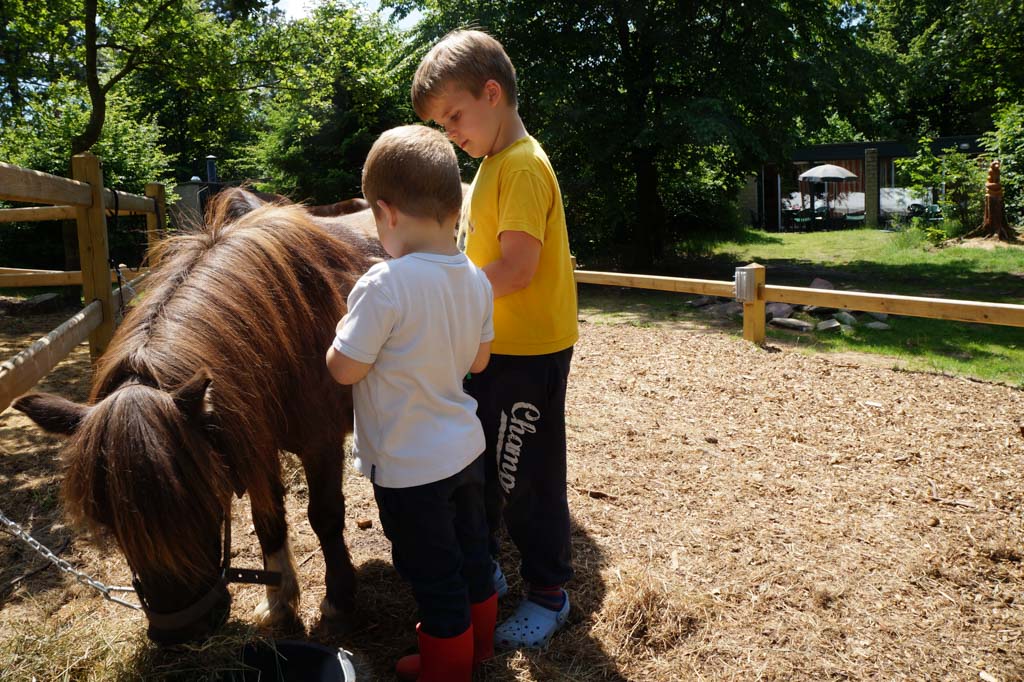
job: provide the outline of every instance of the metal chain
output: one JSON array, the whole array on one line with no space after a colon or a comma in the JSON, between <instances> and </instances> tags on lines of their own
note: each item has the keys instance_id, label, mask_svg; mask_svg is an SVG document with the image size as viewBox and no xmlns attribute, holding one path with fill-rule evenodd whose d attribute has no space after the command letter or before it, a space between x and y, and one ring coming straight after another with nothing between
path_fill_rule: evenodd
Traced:
<instances>
[{"instance_id":1,"label":"metal chain","mask_svg":"<svg viewBox=\"0 0 1024 682\"><path fill-rule=\"evenodd\" d=\"M65 560L59 557L32 537L17 524L0 512L0 520L9 532L25 542L39 554L55 565L63 572L73 575L78 582L93 588L102 594L105 599L114 603L136 610L141 610L140 606L124 600L111 593L121 593L134 592L134 588L121 586L109 586L74 568Z\"/></svg>"}]
</instances>

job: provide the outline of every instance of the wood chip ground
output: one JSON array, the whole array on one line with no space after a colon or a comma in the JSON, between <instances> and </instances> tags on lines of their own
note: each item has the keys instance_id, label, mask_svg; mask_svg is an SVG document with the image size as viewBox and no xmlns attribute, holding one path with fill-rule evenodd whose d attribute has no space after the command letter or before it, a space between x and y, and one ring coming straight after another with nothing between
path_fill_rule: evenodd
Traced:
<instances>
[{"instance_id":1,"label":"wood chip ground","mask_svg":"<svg viewBox=\"0 0 1024 682\"><path fill-rule=\"evenodd\" d=\"M731 336L700 328L583 323L571 374L567 416L569 435L569 502L573 514L576 578L569 586L573 608L569 624L546 652L503 654L482 668L478 680L1024 680L1024 391L947 376L907 373L783 349L760 349ZM213 655L218 642L229 648L257 635L250 625L261 587L234 586L233 618L220 640L178 656L165 655L146 644L142 617L111 604L53 569L32 573L43 561L15 539L0 534L0 679L215 679L224 662ZM345 487L349 518L347 537L360 577L358 625L348 633L325 630L318 621L324 565L305 515L306 489L297 462L286 458L291 531L303 588L301 615L306 632L279 634L343 646L355 654L364 679L389 679L393 659L414 647L415 608L410 593L390 565L389 546L377 523L360 530L355 521L377 519L369 484L349 469ZM130 577L117 551L99 549L62 523L58 499L58 444L11 409L0 414L0 508L54 548L70 540L62 556L109 583L125 583ZM40 388L83 400L88 384L88 353L82 345ZM243 500L235 505L234 536L238 565L258 565L258 545ZM0 348L5 355L56 325L43 318L34 331L0 318ZM516 555L510 547L501 557L516 594ZM512 596L501 605L503 615L515 607Z\"/></svg>"}]
</instances>

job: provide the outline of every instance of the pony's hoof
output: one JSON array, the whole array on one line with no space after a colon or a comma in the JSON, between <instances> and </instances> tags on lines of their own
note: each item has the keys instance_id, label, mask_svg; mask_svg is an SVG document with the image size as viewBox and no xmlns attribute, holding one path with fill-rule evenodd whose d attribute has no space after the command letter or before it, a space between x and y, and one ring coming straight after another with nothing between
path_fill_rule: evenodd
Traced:
<instances>
[{"instance_id":1,"label":"pony's hoof","mask_svg":"<svg viewBox=\"0 0 1024 682\"><path fill-rule=\"evenodd\" d=\"M343 616L342 611L331 604L329 600L325 597L320 604L320 609L323 619L328 620L338 620Z\"/></svg>"},{"instance_id":2,"label":"pony's hoof","mask_svg":"<svg viewBox=\"0 0 1024 682\"><path fill-rule=\"evenodd\" d=\"M258 626L268 628L277 626L286 625L294 623L297 619L295 608L286 602L273 602L265 597L257 606L254 611L254 615Z\"/></svg>"},{"instance_id":3,"label":"pony's hoof","mask_svg":"<svg viewBox=\"0 0 1024 682\"><path fill-rule=\"evenodd\" d=\"M320 631L334 635L345 634L349 634L357 629L358 623L354 609L349 609L339 608L335 606L325 597L320 605L321 617L318 627Z\"/></svg>"}]
</instances>

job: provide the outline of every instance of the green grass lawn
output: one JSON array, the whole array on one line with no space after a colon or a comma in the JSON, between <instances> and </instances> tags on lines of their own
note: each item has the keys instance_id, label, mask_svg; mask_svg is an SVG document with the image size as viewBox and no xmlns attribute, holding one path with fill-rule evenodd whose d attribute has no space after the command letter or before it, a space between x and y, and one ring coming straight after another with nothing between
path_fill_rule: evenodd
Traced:
<instances>
[{"instance_id":1,"label":"green grass lawn","mask_svg":"<svg viewBox=\"0 0 1024 682\"><path fill-rule=\"evenodd\" d=\"M1024 246L988 250L956 246L935 248L914 232L891 232L863 229L828 232L800 233L769 233L749 230L739 239L714 246L708 258L684 262L667 275L730 280L735 267L755 261L767 266L767 283L807 287L815 276L832 281L836 289L1024 304ZM911 370L943 372L1024 387L1024 328L954 322L900 316L889 320L891 330L877 331L858 326L845 333L797 333L768 327L768 340L804 348L809 352L859 352L891 357L893 366ZM580 312L594 321L622 321L643 325L675 321L687 324L712 324L739 335L743 326L740 320L721 321L687 305L688 295L580 285ZM798 312L794 316L817 322L817 318ZM871 320L866 314L859 314L864 323Z\"/></svg>"},{"instance_id":2,"label":"green grass lawn","mask_svg":"<svg viewBox=\"0 0 1024 682\"><path fill-rule=\"evenodd\" d=\"M1024 302L1024 246L988 249L957 246L938 248L930 245L915 231L895 232L867 229L825 232L797 233L771 233L748 230L740 240L715 245L710 261L721 264L730 263L734 266L756 261L768 267L768 283L806 285L808 271L831 280L838 288L865 291L1018 303Z\"/></svg>"}]
</instances>

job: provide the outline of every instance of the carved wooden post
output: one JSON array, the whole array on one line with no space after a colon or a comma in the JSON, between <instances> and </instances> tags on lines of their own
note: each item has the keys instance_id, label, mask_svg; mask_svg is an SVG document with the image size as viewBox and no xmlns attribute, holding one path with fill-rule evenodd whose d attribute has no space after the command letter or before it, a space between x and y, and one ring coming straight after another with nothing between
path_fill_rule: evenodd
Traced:
<instances>
[{"instance_id":1,"label":"carved wooden post","mask_svg":"<svg viewBox=\"0 0 1024 682\"><path fill-rule=\"evenodd\" d=\"M988 174L984 204L984 219L982 225L967 235L969 237L983 237L996 236L999 240L1011 242L1016 240L1015 235L1010 229L1005 217L1003 192L1000 180L1000 160L995 160L991 162Z\"/></svg>"},{"instance_id":2,"label":"carved wooden post","mask_svg":"<svg viewBox=\"0 0 1024 682\"><path fill-rule=\"evenodd\" d=\"M101 304L103 320L89 335L90 353L94 361L105 351L113 335L114 323L108 242L103 192L103 178L99 158L87 152L73 156L72 167L74 179L91 185L92 201L90 206L76 206L76 217L82 276L83 298L86 306L96 299Z\"/></svg>"}]
</instances>

